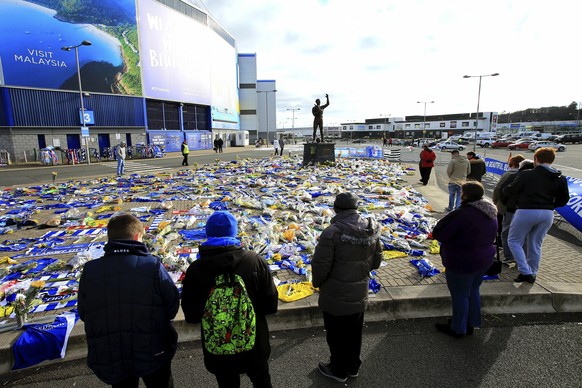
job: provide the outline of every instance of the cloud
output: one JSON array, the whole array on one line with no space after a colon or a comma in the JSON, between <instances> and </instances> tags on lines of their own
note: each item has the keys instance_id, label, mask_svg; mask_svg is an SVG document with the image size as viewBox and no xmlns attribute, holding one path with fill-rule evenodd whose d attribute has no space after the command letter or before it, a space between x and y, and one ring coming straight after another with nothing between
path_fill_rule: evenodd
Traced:
<instances>
[{"instance_id":1,"label":"cloud","mask_svg":"<svg viewBox=\"0 0 582 388\"><path fill-rule=\"evenodd\" d=\"M395 116L422 114L422 107L415 101L436 100L428 109L433 113L475 112L477 103L478 79L463 79L463 74L478 75L499 72L501 76L482 79L480 111L511 111L533 107L565 105L580 98L582 87L575 50L578 45L578 18L582 5L565 0L555 0L550 3L540 1L492 0L484 4L463 0L445 0L437 2L428 0L368 0L361 2L298 0L291 2L275 2L264 0L247 0L243 2L213 0L207 7L217 21L235 37L239 51L257 53L258 79L276 79L278 115L284 118L288 115L285 109L301 104L301 113L295 117L295 125L311 126L310 110L315 98L322 98L326 92L330 94L331 104L326 111L326 122L359 121L384 114Z\"/></svg>"}]
</instances>

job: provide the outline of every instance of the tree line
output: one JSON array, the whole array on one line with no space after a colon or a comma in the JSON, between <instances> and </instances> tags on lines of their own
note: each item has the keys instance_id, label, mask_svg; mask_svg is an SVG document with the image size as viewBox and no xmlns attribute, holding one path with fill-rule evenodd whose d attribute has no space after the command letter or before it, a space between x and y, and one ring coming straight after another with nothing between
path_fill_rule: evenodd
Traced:
<instances>
[{"instance_id":1,"label":"tree line","mask_svg":"<svg viewBox=\"0 0 582 388\"><path fill-rule=\"evenodd\" d=\"M559 121L576 120L580 119L579 106L577 102L572 102L566 106L557 106L537 108L530 108L523 110L511 112L503 112L499 114L499 123L522 122L545 121Z\"/></svg>"}]
</instances>

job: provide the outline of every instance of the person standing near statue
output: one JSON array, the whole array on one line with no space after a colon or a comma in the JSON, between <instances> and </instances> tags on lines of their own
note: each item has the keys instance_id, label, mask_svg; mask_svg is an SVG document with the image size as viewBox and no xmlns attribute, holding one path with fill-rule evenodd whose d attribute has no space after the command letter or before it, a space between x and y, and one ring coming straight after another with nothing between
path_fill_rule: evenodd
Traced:
<instances>
[{"instance_id":1,"label":"person standing near statue","mask_svg":"<svg viewBox=\"0 0 582 388\"><path fill-rule=\"evenodd\" d=\"M320 131L321 139L322 143L324 138L323 135L323 110L329 106L329 97L326 93L326 104L320 106L320 100L318 99L315 100L315 104L312 109L312 114L314 115L313 130L313 141L316 141L317 128L319 127Z\"/></svg>"}]
</instances>

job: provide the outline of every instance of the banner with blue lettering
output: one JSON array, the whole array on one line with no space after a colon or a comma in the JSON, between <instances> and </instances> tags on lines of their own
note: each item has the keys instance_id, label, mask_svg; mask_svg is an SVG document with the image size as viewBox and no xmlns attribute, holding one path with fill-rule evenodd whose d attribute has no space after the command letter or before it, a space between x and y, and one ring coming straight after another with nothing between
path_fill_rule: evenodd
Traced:
<instances>
[{"instance_id":1,"label":"banner with blue lettering","mask_svg":"<svg viewBox=\"0 0 582 388\"><path fill-rule=\"evenodd\" d=\"M578 230L582 232L582 179L565 176L568 182L568 184L570 199L566 206L556 209L557 212L568 222ZM488 173L491 173L501 175L508 170L508 163L489 158L485 158L485 161Z\"/></svg>"},{"instance_id":2,"label":"banner with blue lettering","mask_svg":"<svg viewBox=\"0 0 582 388\"><path fill-rule=\"evenodd\" d=\"M489 158L485 158L486 169L487 173L492 173L497 175L501 175L510 168L508 168L508 163L506 162L502 162L495 159Z\"/></svg>"},{"instance_id":3,"label":"banner with blue lettering","mask_svg":"<svg viewBox=\"0 0 582 388\"><path fill-rule=\"evenodd\" d=\"M578 230L582 232L582 179L570 177L566 177L568 184L570 199L566 206L556 209L557 212L567 221Z\"/></svg>"}]
</instances>

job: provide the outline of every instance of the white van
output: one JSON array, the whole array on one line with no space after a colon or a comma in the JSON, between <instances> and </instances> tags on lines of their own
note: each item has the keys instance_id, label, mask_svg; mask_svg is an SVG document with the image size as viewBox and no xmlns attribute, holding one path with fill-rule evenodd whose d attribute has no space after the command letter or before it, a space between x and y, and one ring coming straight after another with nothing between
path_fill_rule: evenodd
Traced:
<instances>
[{"instance_id":1,"label":"white van","mask_svg":"<svg viewBox=\"0 0 582 388\"><path fill-rule=\"evenodd\" d=\"M533 137L538 134L539 134L539 131L519 131L521 132L517 132L516 136L519 138Z\"/></svg>"},{"instance_id":2,"label":"white van","mask_svg":"<svg viewBox=\"0 0 582 388\"><path fill-rule=\"evenodd\" d=\"M554 135L550 133L539 133L535 134L531 137L537 140L545 140L556 135Z\"/></svg>"},{"instance_id":3,"label":"white van","mask_svg":"<svg viewBox=\"0 0 582 388\"><path fill-rule=\"evenodd\" d=\"M496 134L496 132L491 132L477 131L477 140L482 139L486 139L495 138ZM463 133L462 139L463 139L467 141L474 141L475 139L475 132L473 131L468 131Z\"/></svg>"}]
</instances>

